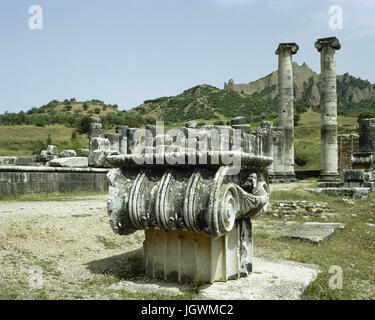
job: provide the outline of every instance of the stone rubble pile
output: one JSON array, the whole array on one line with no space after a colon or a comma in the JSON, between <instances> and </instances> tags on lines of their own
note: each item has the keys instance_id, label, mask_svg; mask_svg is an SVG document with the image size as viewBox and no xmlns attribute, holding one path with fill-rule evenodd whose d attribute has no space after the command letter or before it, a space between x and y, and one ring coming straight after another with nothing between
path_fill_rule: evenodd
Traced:
<instances>
[{"instance_id":1,"label":"stone rubble pile","mask_svg":"<svg viewBox=\"0 0 375 320\"><path fill-rule=\"evenodd\" d=\"M329 207L328 203L324 202L295 201L286 200L288 201L271 201L267 211L266 212L267 215L271 215L282 218L284 217L289 218L293 218L297 216L316 217L324 219L329 218L335 216L335 211Z\"/></svg>"}]
</instances>

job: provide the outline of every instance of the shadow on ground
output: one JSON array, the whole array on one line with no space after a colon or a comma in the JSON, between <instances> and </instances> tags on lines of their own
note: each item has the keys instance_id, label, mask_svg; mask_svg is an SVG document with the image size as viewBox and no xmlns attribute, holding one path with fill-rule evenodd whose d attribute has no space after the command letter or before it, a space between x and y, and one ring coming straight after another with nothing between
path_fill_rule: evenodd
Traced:
<instances>
[{"instance_id":1,"label":"shadow on ground","mask_svg":"<svg viewBox=\"0 0 375 320\"><path fill-rule=\"evenodd\" d=\"M92 273L97 274L113 276L119 280L119 282L111 286L111 289L118 290L124 290L136 293L151 294L158 294L158 296L177 296L183 294L192 295L196 293L196 289L194 285L183 284L179 284L172 282L167 282L155 279L151 279L145 276L145 272L142 261L143 252L142 248L141 248L118 255L99 260L95 260L85 264L87 269Z\"/></svg>"},{"instance_id":2,"label":"shadow on ground","mask_svg":"<svg viewBox=\"0 0 375 320\"><path fill-rule=\"evenodd\" d=\"M118 255L98 260L95 260L85 264L86 267L91 273L98 274L112 275L122 280L132 278L144 274L144 270L142 262L142 258L143 252L142 248L137 249Z\"/></svg>"}]
</instances>

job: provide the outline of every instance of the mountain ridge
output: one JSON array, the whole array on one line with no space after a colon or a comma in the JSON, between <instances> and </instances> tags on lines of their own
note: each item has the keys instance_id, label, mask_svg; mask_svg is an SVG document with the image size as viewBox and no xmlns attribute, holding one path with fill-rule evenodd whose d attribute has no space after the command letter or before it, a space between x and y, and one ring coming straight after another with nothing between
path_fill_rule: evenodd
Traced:
<instances>
[{"instance_id":1,"label":"mountain ridge","mask_svg":"<svg viewBox=\"0 0 375 320\"><path fill-rule=\"evenodd\" d=\"M224 85L224 89L205 84L188 89L175 96L147 100L142 104L128 111L140 115L163 119L168 122L180 122L188 120L225 120L230 117L245 116L248 121L257 121L267 119L273 119L277 117L277 97L278 73L275 71L264 77L246 84L235 84L232 78ZM354 77L347 73L337 76L338 102L339 114L354 116L363 111L375 111L375 85L366 80ZM319 81L320 77L305 63L300 66L294 62L293 64L295 104L304 106L299 110L310 109L318 111L320 107Z\"/></svg>"}]
</instances>

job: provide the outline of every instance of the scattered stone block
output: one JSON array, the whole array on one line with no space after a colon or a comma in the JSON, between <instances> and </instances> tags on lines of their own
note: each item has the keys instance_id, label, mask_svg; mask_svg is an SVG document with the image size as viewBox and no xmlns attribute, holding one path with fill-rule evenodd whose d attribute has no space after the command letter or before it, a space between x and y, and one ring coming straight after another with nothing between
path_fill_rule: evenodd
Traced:
<instances>
[{"instance_id":1,"label":"scattered stone block","mask_svg":"<svg viewBox=\"0 0 375 320\"><path fill-rule=\"evenodd\" d=\"M337 182L331 181L333 182L318 182L317 185L318 188L339 188L344 187L344 183L342 182Z\"/></svg>"},{"instance_id":2,"label":"scattered stone block","mask_svg":"<svg viewBox=\"0 0 375 320\"><path fill-rule=\"evenodd\" d=\"M321 269L316 265L299 263L291 261L254 257L254 266L253 273L246 277L235 280L230 280L226 282L217 282L200 287L196 299L219 300L301 300L307 288L316 278ZM192 287L190 285L174 283L148 279L137 279L130 281L122 281L116 284L111 285L109 289L118 291L123 290L134 293L155 293L169 295L173 296L185 293L191 292Z\"/></svg>"},{"instance_id":3,"label":"scattered stone block","mask_svg":"<svg viewBox=\"0 0 375 320\"><path fill-rule=\"evenodd\" d=\"M342 188L307 188L303 190L307 190L306 191L318 194L326 194L332 196L346 196L350 197L354 199L366 199L369 195L371 193L371 189L369 188L364 187L356 188L344 187Z\"/></svg>"},{"instance_id":4,"label":"scattered stone block","mask_svg":"<svg viewBox=\"0 0 375 320\"><path fill-rule=\"evenodd\" d=\"M246 121L244 117L235 117L237 118L233 118L231 121L231 126L236 125L243 125L247 122Z\"/></svg>"},{"instance_id":5,"label":"scattered stone block","mask_svg":"<svg viewBox=\"0 0 375 320\"><path fill-rule=\"evenodd\" d=\"M69 157L71 158L65 157L67 158L61 158L55 159L49 162L49 166L54 167L68 167L72 168L77 167L88 167L88 158L86 157Z\"/></svg>"},{"instance_id":6,"label":"scattered stone block","mask_svg":"<svg viewBox=\"0 0 375 320\"><path fill-rule=\"evenodd\" d=\"M298 300L302 299L304 293L309 285L316 279L320 268L316 265L299 263L291 261L254 257L254 269L252 274L245 278L229 281L225 283L219 282L201 287L197 299L222 300Z\"/></svg>"},{"instance_id":7,"label":"scattered stone block","mask_svg":"<svg viewBox=\"0 0 375 320\"><path fill-rule=\"evenodd\" d=\"M58 153L58 151L57 146L52 145L48 145L47 149L46 152L47 150L47 155L57 155Z\"/></svg>"},{"instance_id":8,"label":"scattered stone block","mask_svg":"<svg viewBox=\"0 0 375 320\"><path fill-rule=\"evenodd\" d=\"M185 125L186 128L193 128L193 129L197 128L198 125L196 121L188 121Z\"/></svg>"},{"instance_id":9,"label":"scattered stone block","mask_svg":"<svg viewBox=\"0 0 375 320\"><path fill-rule=\"evenodd\" d=\"M318 244L329 240L334 232L338 229L344 229L345 224L339 223L331 223L311 222L307 222L302 224L295 222L279 222L267 223L255 221L254 224L254 233L261 233L270 235L273 238L291 237L291 238L303 240L307 240Z\"/></svg>"},{"instance_id":10,"label":"scattered stone block","mask_svg":"<svg viewBox=\"0 0 375 320\"><path fill-rule=\"evenodd\" d=\"M77 155L76 151L74 150L65 150L61 152L59 156L61 157L59 158L65 158L76 157Z\"/></svg>"},{"instance_id":11,"label":"scattered stone block","mask_svg":"<svg viewBox=\"0 0 375 320\"><path fill-rule=\"evenodd\" d=\"M99 150L105 150L109 151L110 149L110 142L108 139L104 138L94 138L90 140L90 151Z\"/></svg>"},{"instance_id":12,"label":"scattered stone block","mask_svg":"<svg viewBox=\"0 0 375 320\"><path fill-rule=\"evenodd\" d=\"M16 157L0 157L0 166L14 166L16 162Z\"/></svg>"},{"instance_id":13,"label":"scattered stone block","mask_svg":"<svg viewBox=\"0 0 375 320\"><path fill-rule=\"evenodd\" d=\"M348 182L351 181L361 182L364 181L365 170L344 170L343 173L343 177L344 181Z\"/></svg>"},{"instance_id":14,"label":"scattered stone block","mask_svg":"<svg viewBox=\"0 0 375 320\"><path fill-rule=\"evenodd\" d=\"M240 132L243 133L250 134L252 129L250 125L244 124L242 125L232 125L233 130L234 129L238 129L242 131Z\"/></svg>"}]
</instances>

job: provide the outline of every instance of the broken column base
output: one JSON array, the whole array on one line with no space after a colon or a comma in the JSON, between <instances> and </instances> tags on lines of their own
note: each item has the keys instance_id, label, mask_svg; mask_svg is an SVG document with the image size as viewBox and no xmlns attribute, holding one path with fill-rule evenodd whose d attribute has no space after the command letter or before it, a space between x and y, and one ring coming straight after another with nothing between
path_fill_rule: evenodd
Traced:
<instances>
[{"instance_id":1,"label":"broken column base","mask_svg":"<svg viewBox=\"0 0 375 320\"><path fill-rule=\"evenodd\" d=\"M344 181L330 181L318 182L316 189L306 189L309 191L320 194L325 194L333 196L348 196L354 199L364 199L368 197L375 187L375 175L374 171L366 171L362 169L356 169L352 170L343 170L343 177Z\"/></svg>"},{"instance_id":2,"label":"broken column base","mask_svg":"<svg viewBox=\"0 0 375 320\"><path fill-rule=\"evenodd\" d=\"M212 283L218 281L224 281L236 279L247 276L252 270L252 228L250 218L236 220L234 228L230 232L219 238L211 238L200 233L195 233L186 231L164 230L149 229L145 230L144 253L144 259L146 274L152 278L168 281L199 284L204 283Z\"/></svg>"}]
</instances>

